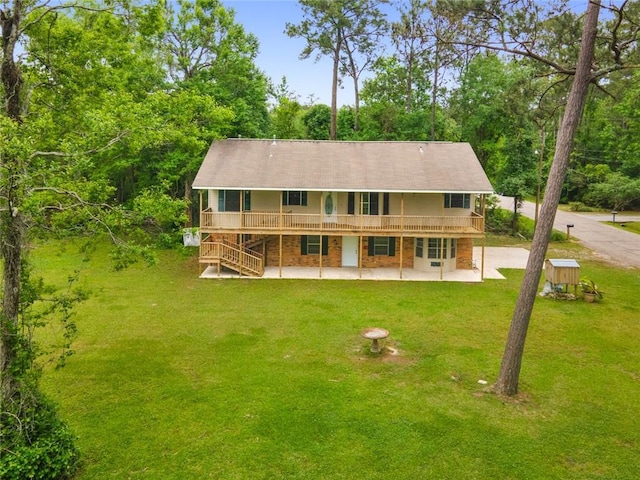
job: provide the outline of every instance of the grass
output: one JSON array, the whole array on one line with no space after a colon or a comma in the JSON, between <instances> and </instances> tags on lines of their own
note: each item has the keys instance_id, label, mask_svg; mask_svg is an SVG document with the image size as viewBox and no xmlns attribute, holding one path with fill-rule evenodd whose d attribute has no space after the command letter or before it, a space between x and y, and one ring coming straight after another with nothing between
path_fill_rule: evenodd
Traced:
<instances>
[{"instance_id":1,"label":"grass","mask_svg":"<svg viewBox=\"0 0 640 480\"><path fill-rule=\"evenodd\" d=\"M454 478L635 479L640 465L640 435L636 417L640 407L639 274L581 259L582 270L607 292L604 301L595 304L538 299L533 313L521 377L521 395L509 400L493 394L477 380L495 381L522 272L506 269L507 280L487 281L481 284L310 280L198 280L195 260L167 252L156 267L134 267L122 272L112 272L101 249L89 263L70 246L64 252L50 245L36 247L33 258L43 276L61 285L69 271L79 268L84 283L94 294L77 310L78 336L75 355L62 370L46 369L43 385L77 435L84 462L77 479L274 479L379 479ZM381 326L392 332L385 345L398 349L398 355L373 356L358 332L369 326ZM572 243L562 243L556 257L582 252Z\"/></svg>"},{"instance_id":2,"label":"grass","mask_svg":"<svg viewBox=\"0 0 640 480\"><path fill-rule=\"evenodd\" d=\"M615 222L616 223L610 222L603 222L607 224L614 226L623 230L638 234L640 234L640 222L625 222L623 218Z\"/></svg>"}]
</instances>

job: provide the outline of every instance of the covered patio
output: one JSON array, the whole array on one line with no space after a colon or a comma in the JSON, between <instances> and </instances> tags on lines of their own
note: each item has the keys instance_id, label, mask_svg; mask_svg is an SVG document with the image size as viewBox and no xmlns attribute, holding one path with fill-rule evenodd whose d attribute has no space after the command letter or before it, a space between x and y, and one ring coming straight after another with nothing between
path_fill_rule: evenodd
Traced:
<instances>
[{"instance_id":1,"label":"covered patio","mask_svg":"<svg viewBox=\"0 0 640 480\"><path fill-rule=\"evenodd\" d=\"M355 280L408 281L440 281L463 282L480 282L484 279L502 279L506 278L497 270L502 268L525 269L529 251L523 248L503 247L485 247L485 254L484 275L481 274L481 264L470 270L458 270L443 273L441 279L440 272L427 272L406 268L401 272L396 268L373 268L341 267L337 268L327 267L320 268L316 267L266 267L262 277L242 277L236 272L223 270L219 273L216 267L209 267L201 274L200 278L214 279L221 278L282 279L332 279ZM474 247L474 258L481 258L481 247Z\"/></svg>"}]
</instances>

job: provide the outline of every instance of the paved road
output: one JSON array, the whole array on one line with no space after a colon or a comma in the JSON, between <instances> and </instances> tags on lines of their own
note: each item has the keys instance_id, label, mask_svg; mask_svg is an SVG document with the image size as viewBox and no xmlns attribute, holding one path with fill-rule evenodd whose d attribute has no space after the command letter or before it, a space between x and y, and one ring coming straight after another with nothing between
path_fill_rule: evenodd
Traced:
<instances>
[{"instance_id":1,"label":"paved road","mask_svg":"<svg viewBox=\"0 0 640 480\"><path fill-rule=\"evenodd\" d=\"M554 222L554 228L566 234L568 224L575 225L570 230L572 238L578 239L580 243L590 249L601 258L623 266L640 268L640 235L636 234L602 223L613 219L611 214L592 213L576 213L557 210ZM525 202L520 212L529 218L535 218L535 204L531 202ZM618 214L615 222L630 221L640 221L640 215L632 215ZM513 211L513 197L500 197L502 208Z\"/></svg>"}]
</instances>

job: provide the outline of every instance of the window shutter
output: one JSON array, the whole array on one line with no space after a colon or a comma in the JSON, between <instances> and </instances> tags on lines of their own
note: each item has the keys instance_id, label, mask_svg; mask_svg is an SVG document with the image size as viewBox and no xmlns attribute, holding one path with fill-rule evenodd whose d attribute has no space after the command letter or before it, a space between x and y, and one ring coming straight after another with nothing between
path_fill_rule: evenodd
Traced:
<instances>
[{"instance_id":1,"label":"window shutter","mask_svg":"<svg viewBox=\"0 0 640 480\"><path fill-rule=\"evenodd\" d=\"M369 238L368 236L368 256L374 256L374 237L370 236Z\"/></svg>"},{"instance_id":2,"label":"window shutter","mask_svg":"<svg viewBox=\"0 0 640 480\"><path fill-rule=\"evenodd\" d=\"M301 206L307 206L307 193L306 191L302 191L301 194L301 203L300 201Z\"/></svg>"},{"instance_id":3,"label":"window shutter","mask_svg":"<svg viewBox=\"0 0 640 480\"><path fill-rule=\"evenodd\" d=\"M370 209L369 214L372 215L378 215L379 213L379 196L378 192L371 192L370 195Z\"/></svg>"},{"instance_id":4,"label":"window shutter","mask_svg":"<svg viewBox=\"0 0 640 480\"><path fill-rule=\"evenodd\" d=\"M302 235L301 238L301 255L307 255L307 237L306 235Z\"/></svg>"},{"instance_id":5,"label":"window shutter","mask_svg":"<svg viewBox=\"0 0 640 480\"><path fill-rule=\"evenodd\" d=\"M282 194L282 204L283 206L287 206L288 204L288 193L287 191L283 191Z\"/></svg>"},{"instance_id":6,"label":"window shutter","mask_svg":"<svg viewBox=\"0 0 640 480\"><path fill-rule=\"evenodd\" d=\"M444 196L444 208L450 208L451 206L451 195L447 193L445 193Z\"/></svg>"},{"instance_id":7,"label":"window shutter","mask_svg":"<svg viewBox=\"0 0 640 480\"><path fill-rule=\"evenodd\" d=\"M329 237L327 236L322 236L322 240L321 238L322 244L322 255L328 255Z\"/></svg>"},{"instance_id":8,"label":"window shutter","mask_svg":"<svg viewBox=\"0 0 640 480\"><path fill-rule=\"evenodd\" d=\"M464 194L464 208L468 209L469 207L470 209L470 194Z\"/></svg>"},{"instance_id":9,"label":"window shutter","mask_svg":"<svg viewBox=\"0 0 640 480\"><path fill-rule=\"evenodd\" d=\"M219 190L218 193L218 211L220 212L224 212L225 210L225 191L223 190Z\"/></svg>"},{"instance_id":10,"label":"window shutter","mask_svg":"<svg viewBox=\"0 0 640 480\"><path fill-rule=\"evenodd\" d=\"M354 214L355 212L355 193L353 192L348 192L348 214Z\"/></svg>"},{"instance_id":11,"label":"window shutter","mask_svg":"<svg viewBox=\"0 0 640 480\"><path fill-rule=\"evenodd\" d=\"M395 243L396 238L394 237L389 237L389 256L395 256Z\"/></svg>"},{"instance_id":12,"label":"window shutter","mask_svg":"<svg viewBox=\"0 0 640 480\"><path fill-rule=\"evenodd\" d=\"M244 194L244 210L247 211L251 210L251 191L245 191Z\"/></svg>"},{"instance_id":13,"label":"window shutter","mask_svg":"<svg viewBox=\"0 0 640 480\"><path fill-rule=\"evenodd\" d=\"M389 215L389 192L384 192L383 195L383 215Z\"/></svg>"}]
</instances>

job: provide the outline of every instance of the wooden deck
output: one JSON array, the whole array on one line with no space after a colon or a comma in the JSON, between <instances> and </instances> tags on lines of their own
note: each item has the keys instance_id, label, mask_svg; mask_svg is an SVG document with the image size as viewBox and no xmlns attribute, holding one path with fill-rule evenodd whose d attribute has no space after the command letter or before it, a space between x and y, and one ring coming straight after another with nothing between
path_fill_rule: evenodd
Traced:
<instances>
[{"instance_id":1,"label":"wooden deck","mask_svg":"<svg viewBox=\"0 0 640 480\"><path fill-rule=\"evenodd\" d=\"M449 237L462 235L470 237L482 237L484 233L484 217L475 213L463 216L426 216L404 215L337 215L328 217L317 214L306 214L286 212L259 212L255 211L235 212L214 212L208 209L200 213L200 228L203 233L237 233L294 235L299 234L362 234L386 236L399 235L437 235L443 237Z\"/></svg>"}]
</instances>

